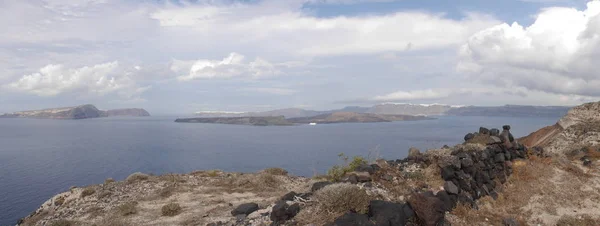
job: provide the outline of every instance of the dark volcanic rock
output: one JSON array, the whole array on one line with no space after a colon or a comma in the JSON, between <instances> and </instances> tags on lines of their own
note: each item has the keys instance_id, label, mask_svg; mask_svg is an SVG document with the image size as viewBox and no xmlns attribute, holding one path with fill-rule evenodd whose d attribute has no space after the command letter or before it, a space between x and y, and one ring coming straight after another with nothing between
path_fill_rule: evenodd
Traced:
<instances>
[{"instance_id":1,"label":"dark volcanic rock","mask_svg":"<svg viewBox=\"0 0 600 226\"><path fill-rule=\"evenodd\" d=\"M293 204L290 206L284 201L280 201L273 207L271 212L270 219L275 222L284 222L292 218L297 215L297 214L300 210L300 205L297 203Z\"/></svg>"},{"instance_id":2,"label":"dark volcanic rock","mask_svg":"<svg viewBox=\"0 0 600 226\"><path fill-rule=\"evenodd\" d=\"M446 181L443 187L445 191L451 194L458 194L459 192L459 188L451 181Z\"/></svg>"},{"instance_id":3,"label":"dark volcanic rock","mask_svg":"<svg viewBox=\"0 0 600 226\"><path fill-rule=\"evenodd\" d=\"M500 130L495 128L494 128L490 130L490 135L493 136L499 136L500 132Z\"/></svg>"},{"instance_id":4,"label":"dark volcanic rock","mask_svg":"<svg viewBox=\"0 0 600 226\"><path fill-rule=\"evenodd\" d=\"M453 200L450 196L446 191L441 191L436 194L436 197L442 201L443 202L443 206L445 211L450 211L454 208L456 204L456 200L453 201Z\"/></svg>"},{"instance_id":5,"label":"dark volcanic rock","mask_svg":"<svg viewBox=\"0 0 600 226\"><path fill-rule=\"evenodd\" d=\"M488 129L484 127L480 127L479 129L479 133L482 134L488 134L489 133L489 129Z\"/></svg>"},{"instance_id":6,"label":"dark volcanic rock","mask_svg":"<svg viewBox=\"0 0 600 226\"><path fill-rule=\"evenodd\" d=\"M333 184L332 182L326 181L320 181L322 182L317 182L313 184L311 188L311 192L314 192L321 189L322 188L329 185Z\"/></svg>"},{"instance_id":7,"label":"dark volcanic rock","mask_svg":"<svg viewBox=\"0 0 600 226\"><path fill-rule=\"evenodd\" d=\"M467 141L472 139L476 136L474 134L470 133L469 133L464 136L464 140Z\"/></svg>"},{"instance_id":8,"label":"dark volcanic rock","mask_svg":"<svg viewBox=\"0 0 600 226\"><path fill-rule=\"evenodd\" d=\"M242 215L248 215L253 212L258 210L259 208L258 204L254 203L246 203L240 205L233 210L232 209L231 213L233 216Z\"/></svg>"},{"instance_id":9,"label":"dark volcanic rock","mask_svg":"<svg viewBox=\"0 0 600 226\"><path fill-rule=\"evenodd\" d=\"M451 179L455 178L455 171L452 166L447 166L442 168L441 169L441 175L444 180L453 180Z\"/></svg>"},{"instance_id":10,"label":"dark volcanic rock","mask_svg":"<svg viewBox=\"0 0 600 226\"><path fill-rule=\"evenodd\" d=\"M505 158L506 159L504 154L503 153L499 153L495 155L494 161L497 163L501 163L505 162Z\"/></svg>"},{"instance_id":11,"label":"dark volcanic rock","mask_svg":"<svg viewBox=\"0 0 600 226\"><path fill-rule=\"evenodd\" d=\"M371 217L371 221L374 221L377 226L386 226L405 225L408 219L405 215L404 210L404 205L402 204L395 203L384 201L378 200L374 200L370 202L369 211L369 216Z\"/></svg>"},{"instance_id":12,"label":"dark volcanic rock","mask_svg":"<svg viewBox=\"0 0 600 226\"><path fill-rule=\"evenodd\" d=\"M435 197L428 197L422 194L414 194L408 201L410 205L416 214L419 219L423 222L425 226L434 226L443 221L445 213L444 208L444 204L439 198Z\"/></svg>"},{"instance_id":13,"label":"dark volcanic rock","mask_svg":"<svg viewBox=\"0 0 600 226\"><path fill-rule=\"evenodd\" d=\"M341 179L341 182L355 184L359 183L358 182L358 176L355 174L350 174Z\"/></svg>"},{"instance_id":14,"label":"dark volcanic rock","mask_svg":"<svg viewBox=\"0 0 600 226\"><path fill-rule=\"evenodd\" d=\"M369 174L373 174L375 173L375 169L371 166L373 165L362 165L358 166L355 170L357 172L368 172Z\"/></svg>"},{"instance_id":15,"label":"dark volcanic rock","mask_svg":"<svg viewBox=\"0 0 600 226\"><path fill-rule=\"evenodd\" d=\"M343 215L336 219L333 223L327 224L327 226L375 226L375 224L370 221L367 215L363 214L353 213L350 212Z\"/></svg>"},{"instance_id":16,"label":"dark volcanic rock","mask_svg":"<svg viewBox=\"0 0 600 226\"><path fill-rule=\"evenodd\" d=\"M295 196L299 195L296 192L292 191L288 193L283 196L282 196L280 200L289 201L293 201Z\"/></svg>"}]
</instances>

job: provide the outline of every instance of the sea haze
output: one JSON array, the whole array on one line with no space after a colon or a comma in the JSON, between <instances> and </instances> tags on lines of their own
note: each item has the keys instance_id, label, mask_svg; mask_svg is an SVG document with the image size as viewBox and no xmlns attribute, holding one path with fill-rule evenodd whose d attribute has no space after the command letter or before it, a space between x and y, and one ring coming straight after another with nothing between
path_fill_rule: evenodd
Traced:
<instances>
[{"instance_id":1,"label":"sea haze","mask_svg":"<svg viewBox=\"0 0 600 226\"><path fill-rule=\"evenodd\" d=\"M556 122L558 117L535 118L531 117L498 117L444 116L435 120L371 123L260 127L229 125L185 123L174 123L172 117L106 118L75 120L0 119L0 225L14 225L18 219L27 215L52 196L73 186L82 186L101 183L107 178L122 180L135 171L156 174L175 173L185 173L196 170L221 169L227 171L254 172L269 167L283 167L295 175L311 176L315 173L325 173L328 168L339 163L338 154L368 156L370 151L384 158L392 159L405 157L409 147L414 146L421 149L436 148L461 142L465 133L477 131L480 126L501 128L502 124L511 124L514 136L519 137Z\"/></svg>"}]
</instances>

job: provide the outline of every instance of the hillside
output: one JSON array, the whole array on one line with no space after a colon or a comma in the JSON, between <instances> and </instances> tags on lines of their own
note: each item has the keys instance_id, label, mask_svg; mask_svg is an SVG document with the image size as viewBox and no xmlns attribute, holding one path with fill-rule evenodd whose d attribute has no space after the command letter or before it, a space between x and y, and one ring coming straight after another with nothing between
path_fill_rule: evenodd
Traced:
<instances>
[{"instance_id":1,"label":"hillside","mask_svg":"<svg viewBox=\"0 0 600 226\"><path fill-rule=\"evenodd\" d=\"M503 106L484 107L478 106L471 106L456 108L452 108L448 110L445 114L449 115L462 116L491 116L514 117L561 117L565 115L571 107L553 106L533 106L511 105L507 105Z\"/></svg>"},{"instance_id":2,"label":"hillside","mask_svg":"<svg viewBox=\"0 0 600 226\"><path fill-rule=\"evenodd\" d=\"M306 124L311 123L325 124L336 123L357 123L380 122L405 121L412 120L420 120L431 119L423 116L397 115L383 115L363 113L345 112L334 112L336 113L324 114L320 115L311 117L297 118L292 118L287 120L294 123Z\"/></svg>"},{"instance_id":3,"label":"hillside","mask_svg":"<svg viewBox=\"0 0 600 226\"><path fill-rule=\"evenodd\" d=\"M554 125L543 128L527 136L520 139L521 142L530 146L539 146L552 153L556 153L563 154L571 151L598 145L600 144L600 102L595 102L578 106L572 109Z\"/></svg>"},{"instance_id":4,"label":"hillside","mask_svg":"<svg viewBox=\"0 0 600 226\"><path fill-rule=\"evenodd\" d=\"M104 111L103 110L103 115L110 117L124 116L141 117L150 116L150 115L145 109L137 108L127 108L123 109L115 109Z\"/></svg>"},{"instance_id":5,"label":"hillside","mask_svg":"<svg viewBox=\"0 0 600 226\"><path fill-rule=\"evenodd\" d=\"M289 122L282 116L267 116L265 117L223 117L201 118L186 118L176 119L175 122L180 123L201 123L224 124L240 125L263 126L283 126L294 125Z\"/></svg>"}]
</instances>

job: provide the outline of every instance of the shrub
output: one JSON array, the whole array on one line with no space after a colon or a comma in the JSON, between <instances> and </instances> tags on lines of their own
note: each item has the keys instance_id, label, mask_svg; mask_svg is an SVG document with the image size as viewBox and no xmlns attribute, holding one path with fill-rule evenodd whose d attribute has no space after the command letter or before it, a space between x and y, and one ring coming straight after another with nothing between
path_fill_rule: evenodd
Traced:
<instances>
[{"instance_id":1,"label":"shrub","mask_svg":"<svg viewBox=\"0 0 600 226\"><path fill-rule=\"evenodd\" d=\"M207 171L207 176L212 177L217 177L219 175L219 171L217 170L211 170Z\"/></svg>"},{"instance_id":2,"label":"shrub","mask_svg":"<svg viewBox=\"0 0 600 226\"><path fill-rule=\"evenodd\" d=\"M281 175L283 176L288 175L288 171L284 170L286 169L278 168L268 168L262 171L264 172L273 175Z\"/></svg>"},{"instance_id":3,"label":"shrub","mask_svg":"<svg viewBox=\"0 0 600 226\"><path fill-rule=\"evenodd\" d=\"M124 216L135 214L137 213L137 209L136 207L138 203L134 201L135 202L128 202L121 205L117 208L119 215Z\"/></svg>"},{"instance_id":4,"label":"shrub","mask_svg":"<svg viewBox=\"0 0 600 226\"><path fill-rule=\"evenodd\" d=\"M62 205L65 201L65 197L64 196L61 196L57 197L54 201L54 205L58 206Z\"/></svg>"},{"instance_id":5,"label":"shrub","mask_svg":"<svg viewBox=\"0 0 600 226\"><path fill-rule=\"evenodd\" d=\"M315 195L315 199L320 210L332 213L338 213L340 214L348 211L352 211L360 213L367 213L369 204L371 197L366 192L366 191L352 184L341 183L327 186L317 191Z\"/></svg>"},{"instance_id":6,"label":"shrub","mask_svg":"<svg viewBox=\"0 0 600 226\"><path fill-rule=\"evenodd\" d=\"M137 172L130 175L126 178L127 183L132 183L140 181L147 180L149 177L149 175L139 172Z\"/></svg>"},{"instance_id":7,"label":"shrub","mask_svg":"<svg viewBox=\"0 0 600 226\"><path fill-rule=\"evenodd\" d=\"M159 196L165 198L166 198L170 197L173 193L175 189L175 187L174 185L170 185L161 189L158 193Z\"/></svg>"},{"instance_id":8,"label":"shrub","mask_svg":"<svg viewBox=\"0 0 600 226\"><path fill-rule=\"evenodd\" d=\"M74 222L62 219L55 221L50 224L50 226L73 226L75 225Z\"/></svg>"},{"instance_id":9,"label":"shrub","mask_svg":"<svg viewBox=\"0 0 600 226\"><path fill-rule=\"evenodd\" d=\"M91 195L95 193L95 189L91 187L88 187L84 189L80 195L81 198L83 198Z\"/></svg>"},{"instance_id":10,"label":"shrub","mask_svg":"<svg viewBox=\"0 0 600 226\"><path fill-rule=\"evenodd\" d=\"M363 165L367 165L368 163L366 159L360 156L354 156L350 162L349 163L349 159L344 153L340 153L338 156L343 160L344 164L340 166L341 165L335 165L330 169L328 170L327 175L331 181L337 181L341 180L344 175L349 172L355 171L358 167Z\"/></svg>"},{"instance_id":11,"label":"shrub","mask_svg":"<svg viewBox=\"0 0 600 226\"><path fill-rule=\"evenodd\" d=\"M116 181L112 178L107 178L106 180L105 178L104 184L109 184L114 182Z\"/></svg>"},{"instance_id":12,"label":"shrub","mask_svg":"<svg viewBox=\"0 0 600 226\"><path fill-rule=\"evenodd\" d=\"M181 211L182 209L178 203L170 203L165 205L164 205L161 210L163 216L174 216L178 215Z\"/></svg>"}]
</instances>

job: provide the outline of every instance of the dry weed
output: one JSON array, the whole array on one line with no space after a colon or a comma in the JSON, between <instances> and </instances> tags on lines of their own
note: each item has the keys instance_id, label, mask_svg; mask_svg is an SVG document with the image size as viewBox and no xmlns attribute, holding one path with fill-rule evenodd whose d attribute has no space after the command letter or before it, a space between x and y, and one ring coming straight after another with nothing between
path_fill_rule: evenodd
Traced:
<instances>
[{"instance_id":1,"label":"dry weed","mask_svg":"<svg viewBox=\"0 0 600 226\"><path fill-rule=\"evenodd\" d=\"M91 195L95 193L95 189L91 187L88 187L84 189L80 195L81 198L83 198Z\"/></svg>"},{"instance_id":2,"label":"dry weed","mask_svg":"<svg viewBox=\"0 0 600 226\"><path fill-rule=\"evenodd\" d=\"M136 214L137 212L137 207L136 207L138 203L134 201L135 202L128 202L121 205L117 207L118 214L122 216L126 216Z\"/></svg>"},{"instance_id":3,"label":"dry weed","mask_svg":"<svg viewBox=\"0 0 600 226\"><path fill-rule=\"evenodd\" d=\"M126 182L129 183L134 183L139 181L148 180L150 176L146 174L139 172L137 172L130 175L126 178Z\"/></svg>"},{"instance_id":4,"label":"dry weed","mask_svg":"<svg viewBox=\"0 0 600 226\"><path fill-rule=\"evenodd\" d=\"M600 219L595 219L588 215L572 216L563 215L558 221L556 225L559 226L596 226L600 225Z\"/></svg>"},{"instance_id":5,"label":"dry weed","mask_svg":"<svg viewBox=\"0 0 600 226\"><path fill-rule=\"evenodd\" d=\"M288 171L284 170L286 169L278 168L266 168L268 169L264 169L263 172L268 174L275 175L285 176L288 175Z\"/></svg>"},{"instance_id":6,"label":"dry weed","mask_svg":"<svg viewBox=\"0 0 600 226\"><path fill-rule=\"evenodd\" d=\"M181 206L177 203L170 203L165 205L161 208L161 212L163 216L174 216L178 215L181 211L182 210Z\"/></svg>"}]
</instances>

